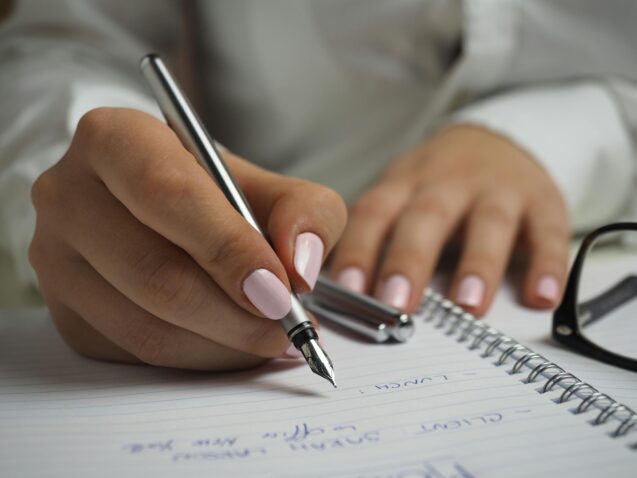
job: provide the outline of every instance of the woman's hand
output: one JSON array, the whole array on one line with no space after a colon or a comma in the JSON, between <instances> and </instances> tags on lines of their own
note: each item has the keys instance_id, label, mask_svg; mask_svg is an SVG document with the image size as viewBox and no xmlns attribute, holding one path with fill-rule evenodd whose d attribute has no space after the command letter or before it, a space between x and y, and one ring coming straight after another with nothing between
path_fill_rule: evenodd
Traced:
<instances>
[{"instance_id":1,"label":"woman's hand","mask_svg":"<svg viewBox=\"0 0 637 478\"><path fill-rule=\"evenodd\" d=\"M271 237L272 247L235 211L211 179L166 125L143 113L124 109L97 109L83 116L67 154L36 181L32 193L38 220L29 258L39 277L42 294L63 337L76 351L91 357L117 361L144 362L155 365L206 370L227 370L255 365L266 358L284 355L290 344L276 321L286 315L290 308L289 288L305 292L314 285L320 266L343 230L347 213L339 196L326 187L269 173L227 153L226 159L261 224Z\"/></svg>"},{"instance_id":2,"label":"woman's hand","mask_svg":"<svg viewBox=\"0 0 637 478\"><path fill-rule=\"evenodd\" d=\"M514 245L518 236L527 245L530 257L523 293L524 302L531 307L550 308L557 304L561 296L568 266L569 227L566 209L559 191L545 171L525 152L506 139L479 127L457 125L442 131L393 163L378 183L364 194L352 207L348 226L335 252L331 273L342 284L356 290L370 292L389 304L408 311L416 307L446 242L459 225L464 224L464 246L449 294L459 303L478 315L482 315L488 308L501 281Z\"/></svg>"}]
</instances>

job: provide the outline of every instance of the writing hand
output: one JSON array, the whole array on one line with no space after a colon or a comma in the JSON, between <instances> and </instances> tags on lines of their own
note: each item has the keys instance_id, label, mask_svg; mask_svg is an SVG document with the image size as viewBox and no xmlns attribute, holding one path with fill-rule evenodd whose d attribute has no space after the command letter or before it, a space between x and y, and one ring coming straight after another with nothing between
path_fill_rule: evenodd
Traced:
<instances>
[{"instance_id":1,"label":"writing hand","mask_svg":"<svg viewBox=\"0 0 637 478\"><path fill-rule=\"evenodd\" d=\"M559 301L567 271L569 231L567 212L561 194L546 172L525 152L503 137L478 127L460 125L445 129L395 161L376 184L359 198L351 209L348 226L337 248L332 267L333 277L351 288L373 293L386 302L407 311L413 310L420 300L422 289L430 278L444 245L459 225L464 224L464 244L459 263L449 292L450 296L476 314L481 315L487 310L500 283L517 236L528 246L530 258L522 296L527 305L540 308L554 307ZM387 250L381 251L387 241Z\"/></svg>"},{"instance_id":2,"label":"writing hand","mask_svg":"<svg viewBox=\"0 0 637 478\"><path fill-rule=\"evenodd\" d=\"M247 367L283 354L290 344L276 321L286 315L290 308L289 289L307 290L313 286L322 261L337 240L345 224L346 210L338 194L322 186L266 172L230 154L224 156L253 208L257 218L271 237L272 247L231 206L217 186L166 125L148 115L134 110L104 108L90 111L79 124L69 150L57 164L41 175L33 186L32 195L37 214L36 230L30 249L30 259L40 281L41 290L56 325L65 340L80 353L96 358L192 369L223 370Z\"/></svg>"}]
</instances>

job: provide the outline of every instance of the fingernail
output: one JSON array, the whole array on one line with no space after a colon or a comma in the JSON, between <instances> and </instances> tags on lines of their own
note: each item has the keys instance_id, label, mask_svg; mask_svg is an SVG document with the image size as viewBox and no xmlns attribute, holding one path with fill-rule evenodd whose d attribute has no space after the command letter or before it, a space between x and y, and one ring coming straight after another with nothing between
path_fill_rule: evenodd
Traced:
<instances>
[{"instance_id":1,"label":"fingernail","mask_svg":"<svg viewBox=\"0 0 637 478\"><path fill-rule=\"evenodd\" d=\"M349 267L342 270L339 274L336 280L340 284L345 287L351 290L356 292L363 293L365 289L365 277L363 272L360 268L356 267Z\"/></svg>"},{"instance_id":2,"label":"fingernail","mask_svg":"<svg viewBox=\"0 0 637 478\"><path fill-rule=\"evenodd\" d=\"M475 308L479 307L483 302L485 291L485 285L483 280L479 277L475 275L469 275L462 280L459 286L456 300L458 304Z\"/></svg>"},{"instance_id":3,"label":"fingernail","mask_svg":"<svg viewBox=\"0 0 637 478\"><path fill-rule=\"evenodd\" d=\"M409 280L403 275L396 274L396 275L391 276L382 284L379 299L387 304L397 308L404 308L408 302L411 290L411 286Z\"/></svg>"},{"instance_id":4,"label":"fingernail","mask_svg":"<svg viewBox=\"0 0 637 478\"><path fill-rule=\"evenodd\" d=\"M265 269L257 269L248 276L244 281L242 287L244 292L252 304L267 317L273 320L278 320L286 316L289 312L291 308L291 302L290 293L281 281L271 272Z\"/></svg>"},{"instance_id":5,"label":"fingernail","mask_svg":"<svg viewBox=\"0 0 637 478\"><path fill-rule=\"evenodd\" d=\"M315 234L310 232L306 232L298 235L295 242L294 265L297 272L304 280L310 289L313 289L319 274L321 268L323 256L324 246L322 240Z\"/></svg>"},{"instance_id":6,"label":"fingernail","mask_svg":"<svg viewBox=\"0 0 637 478\"><path fill-rule=\"evenodd\" d=\"M284 354L285 357L292 358L300 358L303 356L301 352L293 345L295 344L290 344L290 345Z\"/></svg>"},{"instance_id":7,"label":"fingernail","mask_svg":"<svg viewBox=\"0 0 637 478\"><path fill-rule=\"evenodd\" d=\"M550 275L545 275L540 278L537 284L536 293L538 297L547 301L553 304L558 301L559 297L560 288L558 280L554 277Z\"/></svg>"}]
</instances>

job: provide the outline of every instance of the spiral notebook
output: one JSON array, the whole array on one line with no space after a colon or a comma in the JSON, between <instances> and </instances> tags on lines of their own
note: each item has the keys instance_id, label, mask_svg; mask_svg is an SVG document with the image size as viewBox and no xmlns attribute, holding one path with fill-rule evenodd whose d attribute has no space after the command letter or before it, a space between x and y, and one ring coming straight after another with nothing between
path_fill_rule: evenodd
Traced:
<instances>
[{"instance_id":1,"label":"spiral notebook","mask_svg":"<svg viewBox=\"0 0 637 478\"><path fill-rule=\"evenodd\" d=\"M637 427L634 412L531 350L466 313L436 293L429 293L415 316L417 330L412 340L406 344L382 345L365 343L325 330L326 345L336 365L339 388L335 390L309 372L304 364L288 360L274 361L264 369L220 375L101 363L78 358L63 345L46 318L0 321L0 476L183 477L222 476L394 477L595 476L634 476L637 462Z\"/></svg>"}]
</instances>

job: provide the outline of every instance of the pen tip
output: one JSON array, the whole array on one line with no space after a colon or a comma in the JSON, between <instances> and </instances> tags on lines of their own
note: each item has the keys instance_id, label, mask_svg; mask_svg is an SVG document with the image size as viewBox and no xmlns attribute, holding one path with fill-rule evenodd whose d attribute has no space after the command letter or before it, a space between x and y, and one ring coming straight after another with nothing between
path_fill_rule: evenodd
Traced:
<instances>
[{"instance_id":1,"label":"pen tip","mask_svg":"<svg viewBox=\"0 0 637 478\"><path fill-rule=\"evenodd\" d=\"M316 340L311 339L302 345L300 349L312 371L316 374L327 380L336 388L337 388L334 378L334 374L332 362Z\"/></svg>"}]
</instances>

